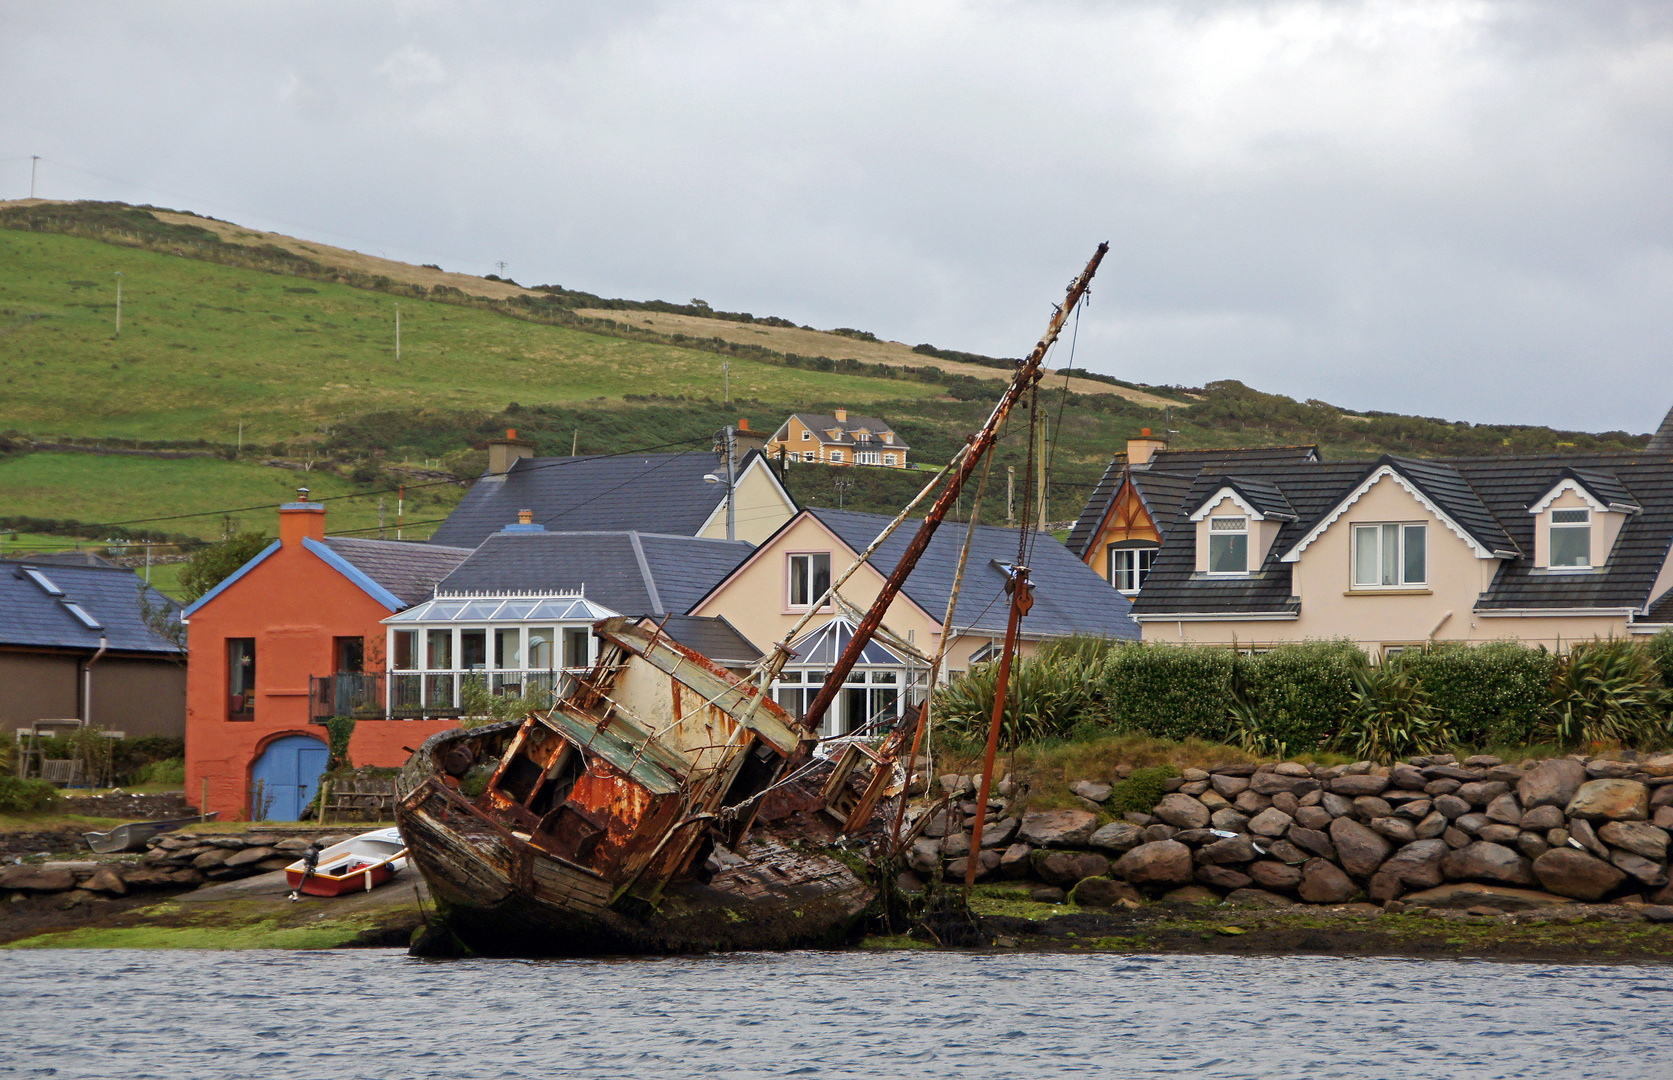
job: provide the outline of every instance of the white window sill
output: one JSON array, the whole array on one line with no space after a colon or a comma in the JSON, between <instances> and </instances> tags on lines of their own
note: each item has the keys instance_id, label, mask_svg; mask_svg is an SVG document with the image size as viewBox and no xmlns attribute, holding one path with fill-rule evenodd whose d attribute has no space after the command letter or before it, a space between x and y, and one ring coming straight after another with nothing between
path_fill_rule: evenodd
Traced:
<instances>
[{"instance_id":1,"label":"white window sill","mask_svg":"<svg viewBox=\"0 0 1673 1080\"><path fill-rule=\"evenodd\" d=\"M1593 566L1548 566L1546 567L1534 567L1535 571L1544 574L1553 574L1558 575L1598 573L1601 568Z\"/></svg>"},{"instance_id":2,"label":"white window sill","mask_svg":"<svg viewBox=\"0 0 1673 1080\"><path fill-rule=\"evenodd\" d=\"M1357 586L1344 591L1343 596L1432 595L1432 590L1427 587L1385 586Z\"/></svg>"}]
</instances>

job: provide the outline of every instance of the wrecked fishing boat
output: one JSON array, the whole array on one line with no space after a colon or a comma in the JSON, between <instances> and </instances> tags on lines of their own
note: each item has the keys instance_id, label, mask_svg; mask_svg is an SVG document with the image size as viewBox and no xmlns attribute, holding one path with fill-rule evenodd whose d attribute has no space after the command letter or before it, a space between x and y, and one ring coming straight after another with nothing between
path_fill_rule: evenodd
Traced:
<instances>
[{"instance_id":1,"label":"wrecked fishing boat","mask_svg":"<svg viewBox=\"0 0 1673 1080\"><path fill-rule=\"evenodd\" d=\"M741 676L666 637L659 628L616 617L594 625L603 647L590 671L563 677L552 706L523 720L435 734L416 751L401 773L396 818L411 861L428 882L440 913L413 944L417 954L567 955L781 949L840 944L856 932L896 854L913 833L902 831L908 776L896 758L915 763L925 726L922 709L911 709L877 747L849 739L825 757L817 756L819 724L937 529L996 439L1008 412L1038 386L1045 355L1109 248L1105 243L1078 277L985 423L757 666ZM801 718L788 715L768 693L802 628L932 492L937 497ZM1017 623L1028 607L1027 571L1020 554L1007 587L1014 597L999 686L1017 646ZM986 800L995 750L991 735L980 798ZM1004 702L1002 689L996 703L994 731Z\"/></svg>"},{"instance_id":2,"label":"wrecked fishing boat","mask_svg":"<svg viewBox=\"0 0 1673 1080\"><path fill-rule=\"evenodd\" d=\"M446 915L446 931L472 950L489 955L562 955L791 948L839 942L872 899L870 887L833 846L847 825L869 824L894 770L868 770L878 788L863 823L845 787L835 803L850 810L845 823L821 812L828 801L818 780L833 764L809 759L812 737L757 687L659 633L617 617L597 625L604 647L592 671L567 683L554 708L521 722L442 733L427 740L405 767L397 819L411 858Z\"/></svg>"}]
</instances>

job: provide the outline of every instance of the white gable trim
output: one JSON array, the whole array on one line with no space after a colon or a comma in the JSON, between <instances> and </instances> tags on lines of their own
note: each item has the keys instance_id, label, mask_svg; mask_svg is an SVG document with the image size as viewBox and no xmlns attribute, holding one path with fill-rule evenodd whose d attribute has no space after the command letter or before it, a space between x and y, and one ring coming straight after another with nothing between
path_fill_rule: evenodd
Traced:
<instances>
[{"instance_id":1,"label":"white gable trim","mask_svg":"<svg viewBox=\"0 0 1673 1080\"><path fill-rule=\"evenodd\" d=\"M1478 559L1488 560L1500 557L1485 548L1455 521L1389 465L1384 465L1376 470L1362 482L1304 537L1282 556L1280 562L1297 563L1303 551L1326 531L1355 503L1383 478L1391 478L1425 509L1467 544Z\"/></svg>"},{"instance_id":2,"label":"white gable trim","mask_svg":"<svg viewBox=\"0 0 1673 1080\"><path fill-rule=\"evenodd\" d=\"M1226 498L1230 498L1253 521L1264 521L1266 517L1246 501L1231 486L1224 486L1201 504L1200 508L1190 517L1189 521L1198 522L1210 515L1210 510Z\"/></svg>"},{"instance_id":3,"label":"white gable trim","mask_svg":"<svg viewBox=\"0 0 1673 1080\"><path fill-rule=\"evenodd\" d=\"M1618 504L1606 505L1601 502L1574 478L1568 476L1552 488L1540 501L1529 507L1529 514L1537 515L1544 512L1554 500L1566 491L1573 491L1595 511L1601 513L1612 512L1625 512L1626 508Z\"/></svg>"}]
</instances>

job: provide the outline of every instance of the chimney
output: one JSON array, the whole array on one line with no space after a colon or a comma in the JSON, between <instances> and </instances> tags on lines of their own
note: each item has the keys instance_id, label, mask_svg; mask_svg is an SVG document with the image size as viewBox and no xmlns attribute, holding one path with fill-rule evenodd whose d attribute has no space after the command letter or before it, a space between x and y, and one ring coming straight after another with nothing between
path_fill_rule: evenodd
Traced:
<instances>
[{"instance_id":1,"label":"chimney","mask_svg":"<svg viewBox=\"0 0 1673 1080\"><path fill-rule=\"evenodd\" d=\"M1127 459L1129 467L1140 467L1146 465L1157 451L1166 448L1166 440L1153 435L1150 427L1144 427L1138 437L1129 439L1127 443Z\"/></svg>"},{"instance_id":2,"label":"chimney","mask_svg":"<svg viewBox=\"0 0 1673 1080\"><path fill-rule=\"evenodd\" d=\"M517 523L506 525L502 531L508 533L536 533L545 532L544 526L533 522L533 514L531 509L520 509L517 513Z\"/></svg>"},{"instance_id":3,"label":"chimney","mask_svg":"<svg viewBox=\"0 0 1673 1080\"><path fill-rule=\"evenodd\" d=\"M515 429L507 429L505 439L491 441L488 445L489 458L488 476L502 476L508 472L516 461L533 456L533 444L519 439Z\"/></svg>"},{"instance_id":4,"label":"chimney","mask_svg":"<svg viewBox=\"0 0 1673 1080\"><path fill-rule=\"evenodd\" d=\"M528 509L520 509L518 512L518 523L522 525L528 525L533 523L532 510Z\"/></svg>"},{"instance_id":5,"label":"chimney","mask_svg":"<svg viewBox=\"0 0 1673 1080\"><path fill-rule=\"evenodd\" d=\"M847 415L845 407L839 407L835 409L834 416L837 423L845 425L847 422Z\"/></svg>"},{"instance_id":6,"label":"chimney","mask_svg":"<svg viewBox=\"0 0 1673 1080\"><path fill-rule=\"evenodd\" d=\"M304 539L323 540L325 536L324 524L326 509L323 503L309 501L309 488L298 488L298 501L282 504L279 509L280 523L280 540L284 548L300 547Z\"/></svg>"}]
</instances>

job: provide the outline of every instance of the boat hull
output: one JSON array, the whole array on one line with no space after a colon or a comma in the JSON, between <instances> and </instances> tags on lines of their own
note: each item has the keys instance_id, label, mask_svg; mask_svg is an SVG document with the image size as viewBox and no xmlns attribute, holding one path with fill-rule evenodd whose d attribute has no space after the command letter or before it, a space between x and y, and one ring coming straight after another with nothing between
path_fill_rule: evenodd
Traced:
<instances>
[{"instance_id":1,"label":"boat hull","mask_svg":"<svg viewBox=\"0 0 1673 1080\"><path fill-rule=\"evenodd\" d=\"M345 875L305 875L304 871L286 869L287 882L293 890L309 895L324 897L333 897L366 891L386 883L394 878L396 872L387 865L383 865Z\"/></svg>"},{"instance_id":2,"label":"boat hull","mask_svg":"<svg viewBox=\"0 0 1673 1080\"><path fill-rule=\"evenodd\" d=\"M471 816L434 788L415 792L397 808L397 818L411 862L427 880L453 938L471 951L488 956L571 956L609 954L674 954L713 951L776 950L839 945L850 937L872 898L872 890L840 860L825 853L798 851L768 829L757 829L734 858L706 884L693 880L671 882L653 907L630 899L611 906L612 888L603 879Z\"/></svg>"}]
</instances>

